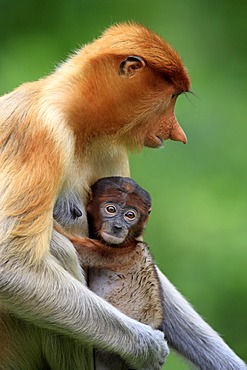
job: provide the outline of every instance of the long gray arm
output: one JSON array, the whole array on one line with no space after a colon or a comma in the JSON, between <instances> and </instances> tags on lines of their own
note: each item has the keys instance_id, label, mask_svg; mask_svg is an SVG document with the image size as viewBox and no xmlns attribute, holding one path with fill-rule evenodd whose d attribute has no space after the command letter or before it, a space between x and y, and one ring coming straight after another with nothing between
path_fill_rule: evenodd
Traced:
<instances>
[{"instance_id":1,"label":"long gray arm","mask_svg":"<svg viewBox=\"0 0 247 370\"><path fill-rule=\"evenodd\" d=\"M201 370L247 370L246 364L235 354L215 331L199 316L191 306L162 273L157 268L163 291L164 313L165 316L162 328L165 334L168 344L193 363Z\"/></svg>"}]
</instances>

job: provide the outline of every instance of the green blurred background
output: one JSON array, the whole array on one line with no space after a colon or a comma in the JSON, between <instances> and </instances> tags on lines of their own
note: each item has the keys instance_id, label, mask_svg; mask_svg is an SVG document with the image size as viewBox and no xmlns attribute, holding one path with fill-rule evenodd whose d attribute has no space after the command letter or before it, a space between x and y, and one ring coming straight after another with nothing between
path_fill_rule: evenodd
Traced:
<instances>
[{"instance_id":1,"label":"green blurred background","mask_svg":"<svg viewBox=\"0 0 247 370\"><path fill-rule=\"evenodd\" d=\"M221 334L225 341L247 362L247 226L247 146L246 92L247 86L247 2L243 0L233 2L226 0L128 0L124 1L108 0L69 0L0 0L0 93L4 94L24 81L37 79L53 70L60 60L65 59L74 49L98 36L106 27L115 22L133 20L143 23L165 37L180 53L190 73L194 95L180 96L176 109L177 118L188 135L188 145L169 141L162 150L147 150L131 156L132 177L151 193L153 201L153 210L146 236L159 266L206 320ZM190 368L188 364L173 353L169 358L165 369L185 370Z\"/></svg>"}]
</instances>

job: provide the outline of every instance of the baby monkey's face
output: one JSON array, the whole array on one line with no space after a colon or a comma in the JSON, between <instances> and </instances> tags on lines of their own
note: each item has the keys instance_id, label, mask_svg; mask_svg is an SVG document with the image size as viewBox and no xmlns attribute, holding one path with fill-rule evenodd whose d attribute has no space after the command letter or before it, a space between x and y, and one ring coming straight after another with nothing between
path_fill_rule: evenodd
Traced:
<instances>
[{"instance_id":1,"label":"baby monkey's face","mask_svg":"<svg viewBox=\"0 0 247 370\"><path fill-rule=\"evenodd\" d=\"M140 214L138 209L129 206L123 203L106 202L100 206L100 212L102 220L102 226L100 231L100 235L105 242L111 244L118 245L124 242L127 237L133 237L134 235L135 225L139 222L140 218Z\"/></svg>"},{"instance_id":2,"label":"baby monkey's face","mask_svg":"<svg viewBox=\"0 0 247 370\"><path fill-rule=\"evenodd\" d=\"M151 199L149 193L143 189L131 178L117 177L110 177L100 179L92 186L87 207L87 213L89 229L89 237L93 239L97 239L110 246L120 248L129 247L135 245L138 239L142 235L148 220L149 214L151 210Z\"/></svg>"}]
</instances>

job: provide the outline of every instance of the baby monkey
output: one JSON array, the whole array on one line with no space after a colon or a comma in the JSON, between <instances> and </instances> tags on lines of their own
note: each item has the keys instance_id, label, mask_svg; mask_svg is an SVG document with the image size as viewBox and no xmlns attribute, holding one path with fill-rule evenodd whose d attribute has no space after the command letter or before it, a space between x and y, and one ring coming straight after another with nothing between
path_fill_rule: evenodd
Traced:
<instances>
[{"instance_id":1,"label":"baby monkey","mask_svg":"<svg viewBox=\"0 0 247 370\"><path fill-rule=\"evenodd\" d=\"M89 238L79 238L68 236L73 243L80 257L81 263L84 267L88 267L88 284L90 289L127 315L134 319L151 326L156 329L161 325L163 317L163 309L159 282L153 259L146 244L141 239L151 211L151 199L149 193L139 186L136 182L129 178L119 177L100 178L92 187L87 208L87 213L89 228ZM117 370L128 369L128 365L112 355L96 351L96 369L113 369Z\"/></svg>"}]
</instances>

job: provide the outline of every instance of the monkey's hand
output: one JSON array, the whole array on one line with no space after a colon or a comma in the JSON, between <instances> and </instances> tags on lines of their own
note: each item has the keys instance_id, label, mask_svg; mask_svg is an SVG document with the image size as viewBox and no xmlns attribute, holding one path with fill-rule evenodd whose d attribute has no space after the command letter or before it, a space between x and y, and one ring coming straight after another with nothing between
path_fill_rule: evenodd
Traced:
<instances>
[{"instance_id":1,"label":"monkey's hand","mask_svg":"<svg viewBox=\"0 0 247 370\"><path fill-rule=\"evenodd\" d=\"M140 330L137 331L138 337L133 345L134 356L130 358L128 355L125 359L127 363L131 365L131 369L139 370L160 370L165 362L167 357L169 353L169 349L163 333L162 331L152 329L151 327L144 324L141 324L144 330L140 336Z\"/></svg>"}]
</instances>

